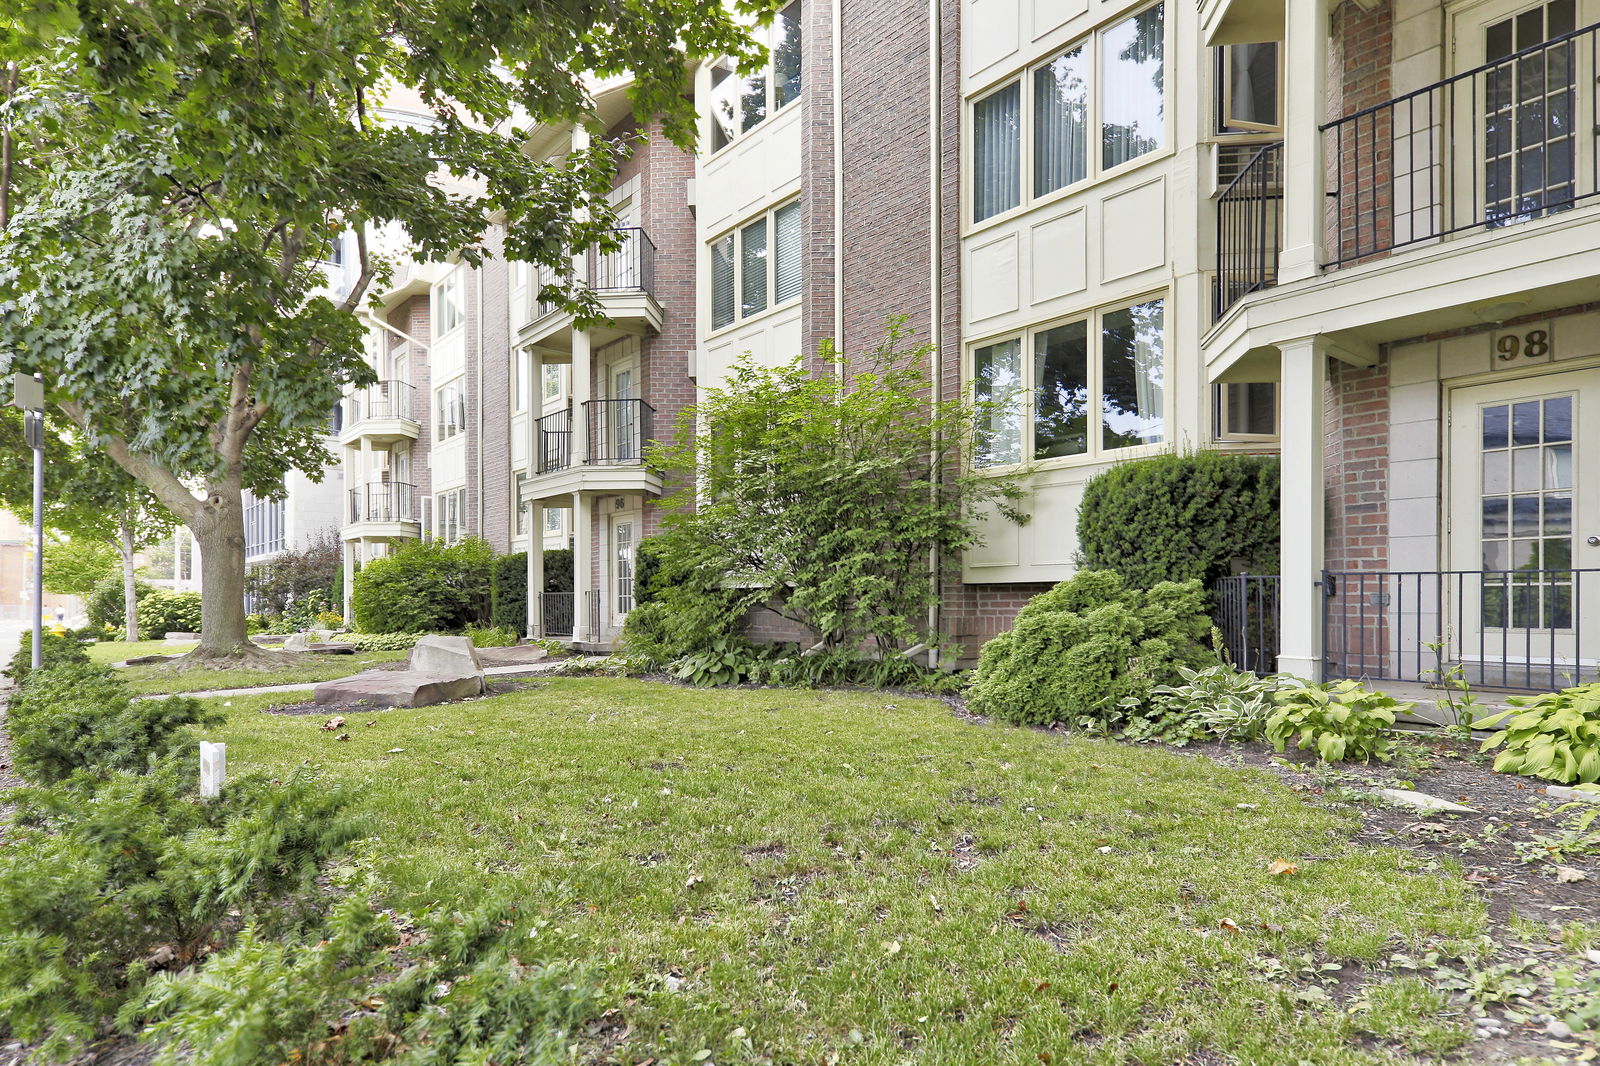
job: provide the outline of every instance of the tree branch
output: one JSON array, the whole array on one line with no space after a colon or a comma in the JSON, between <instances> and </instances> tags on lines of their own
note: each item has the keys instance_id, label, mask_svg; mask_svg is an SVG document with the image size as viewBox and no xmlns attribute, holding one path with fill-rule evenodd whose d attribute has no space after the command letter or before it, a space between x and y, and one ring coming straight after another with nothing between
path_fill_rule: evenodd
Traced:
<instances>
[{"instance_id":1,"label":"tree branch","mask_svg":"<svg viewBox=\"0 0 1600 1066\"><path fill-rule=\"evenodd\" d=\"M103 449L109 457L129 474L150 489L161 503L188 523L196 521L201 513L201 501L197 500L179 478L157 462L134 453L124 440L116 436L101 435ZM86 413L75 400L59 403L59 408L88 438Z\"/></svg>"},{"instance_id":2,"label":"tree branch","mask_svg":"<svg viewBox=\"0 0 1600 1066\"><path fill-rule=\"evenodd\" d=\"M339 306L341 312L349 313L354 311L359 304L361 298L375 275L375 268L371 263L363 224L358 223L355 229L358 258L360 267L360 272L356 281L349 292Z\"/></svg>"}]
</instances>

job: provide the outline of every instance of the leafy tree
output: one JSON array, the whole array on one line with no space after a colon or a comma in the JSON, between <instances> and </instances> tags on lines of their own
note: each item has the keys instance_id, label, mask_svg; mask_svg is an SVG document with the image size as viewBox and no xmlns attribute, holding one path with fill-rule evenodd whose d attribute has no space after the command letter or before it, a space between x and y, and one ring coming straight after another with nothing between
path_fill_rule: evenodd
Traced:
<instances>
[{"instance_id":1,"label":"leafy tree","mask_svg":"<svg viewBox=\"0 0 1600 1066\"><path fill-rule=\"evenodd\" d=\"M292 604L313 593L321 593L330 602L338 602L333 592L342 572L342 561L340 545L333 532L325 530L314 537L303 549L283 552L269 560L251 567L247 573L246 590L256 601L258 610L267 614L283 614Z\"/></svg>"},{"instance_id":2,"label":"leafy tree","mask_svg":"<svg viewBox=\"0 0 1600 1066\"><path fill-rule=\"evenodd\" d=\"M171 534L174 522L171 512L161 505L152 492L102 452L86 445L84 435L70 422L57 416L46 421L45 520L46 527L69 536L79 545L110 544L121 565L122 615L127 640L138 640L136 554L142 546ZM19 515L31 515L32 502L33 452L24 443L21 411L8 407L0 409L0 504ZM50 551L46 550L46 583L50 587ZM95 581L86 588L53 590L92 593Z\"/></svg>"},{"instance_id":3,"label":"leafy tree","mask_svg":"<svg viewBox=\"0 0 1600 1066\"><path fill-rule=\"evenodd\" d=\"M821 358L840 364L841 372L811 375L800 358L771 369L746 356L735 363L723 385L708 389L698 406L680 414L673 443L655 448L651 461L671 472L678 486L654 551L676 587L720 591L732 601L712 612L720 619L738 619L749 606L761 604L810 629L821 646L852 653L869 642L883 655L935 638L925 630L926 611L938 601L940 581L958 564L960 553L979 542L978 510L986 505L1019 522L1020 474L1000 475L970 469L976 428L992 411L962 399L930 399L931 345L905 345L910 335L901 318L891 318L882 345L845 363L826 345Z\"/></svg>"},{"instance_id":4,"label":"leafy tree","mask_svg":"<svg viewBox=\"0 0 1600 1066\"><path fill-rule=\"evenodd\" d=\"M43 572L44 589L49 592L68 595L86 595L117 569L117 554L112 545L98 541L58 537L46 542Z\"/></svg>"},{"instance_id":5,"label":"leafy tree","mask_svg":"<svg viewBox=\"0 0 1600 1066\"><path fill-rule=\"evenodd\" d=\"M726 54L748 68L762 58L738 10L695 0L498 4L461 0L399 5L378 0L304 0L290 5L237 0L37 0L0 23L5 151L0 187L0 370L42 373L50 402L192 530L200 549L204 613L200 658L259 655L245 629L242 489L270 499L291 467L317 472L333 460L319 439L344 385L371 381L357 309L391 267L368 247L369 232L403 232L417 259L482 262L493 224L505 226L505 255L554 272L541 297L562 303L586 325L599 315L593 295L572 292L572 248L619 246L606 196L625 146L609 142L589 103L594 82L626 73L634 112L657 117L674 142L692 147L697 117L683 87L686 62ZM523 152L524 134L535 124L573 122L589 129L593 143L556 162ZM353 234L357 278L346 294L330 298L322 265L343 233ZM396 86L411 89L430 122L386 123L375 112ZM741 0L742 11L771 18L765 0Z\"/></svg>"}]
</instances>

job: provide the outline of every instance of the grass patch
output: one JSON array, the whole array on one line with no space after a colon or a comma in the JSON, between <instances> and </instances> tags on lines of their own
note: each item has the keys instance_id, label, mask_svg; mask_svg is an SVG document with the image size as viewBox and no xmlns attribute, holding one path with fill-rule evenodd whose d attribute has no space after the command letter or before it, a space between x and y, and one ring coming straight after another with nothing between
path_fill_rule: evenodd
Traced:
<instances>
[{"instance_id":1,"label":"grass patch","mask_svg":"<svg viewBox=\"0 0 1600 1066\"><path fill-rule=\"evenodd\" d=\"M407 652L359 652L352 655L327 655L301 652L285 667L274 669L197 667L181 669L172 664L153 664L129 667L117 672L133 692L144 694L165 694L325 681L349 676L376 664L391 662L407 657Z\"/></svg>"},{"instance_id":2,"label":"grass patch","mask_svg":"<svg viewBox=\"0 0 1600 1066\"><path fill-rule=\"evenodd\" d=\"M1153 749L960 721L939 703L876 694L696 690L617 679L556 679L524 692L449 707L383 711L351 720L346 743L319 729L321 718L258 715L271 697L235 698L224 730L232 770L280 772L306 761L367 787L360 802L379 828L369 854L403 907L511 886L573 957L603 963L613 999L633 1028L616 1060L895 1063L1114 1063L1192 1061L1367 1063L1394 1061L1400 1047L1432 1055L1458 1044L1464 1029L1421 989L1371 974L1375 995L1357 1020L1340 994L1319 1002L1273 961L1305 956L1362 967L1428 941L1481 936L1484 908L1458 877L1428 873L1406 852L1350 848L1352 821L1303 801L1264 774ZM1269 875L1274 858L1298 863L1297 875Z\"/></svg>"},{"instance_id":3,"label":"grass patch","mask_svg":"<svg viewBox=\"0 0 1600 1066\"><path fill-rule=\"evenodd\" d=\"M134 657L155 654L177 654L189 651L198 646L198 642L168 642L164 640L148 640L136 642L118 641L113 642L103 641L84 645L91 662L107 665Z\"/></svg>"}]
</instances>

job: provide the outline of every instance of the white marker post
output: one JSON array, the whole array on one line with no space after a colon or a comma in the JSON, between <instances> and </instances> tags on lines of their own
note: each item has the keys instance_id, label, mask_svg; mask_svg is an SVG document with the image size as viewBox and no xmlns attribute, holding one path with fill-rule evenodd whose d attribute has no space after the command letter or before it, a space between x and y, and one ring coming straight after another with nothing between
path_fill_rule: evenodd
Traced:
<instances>
[{"instance_id":1,"label":"white marker post","mask_svg":"<svg viewBox=\"0 0 1600 1066\"><path fill-rule=\"evenodd\" d=\"M202 799L217 798L226 779L226 743L200 741L200 795Z\"/></svg>"}]
</instances>

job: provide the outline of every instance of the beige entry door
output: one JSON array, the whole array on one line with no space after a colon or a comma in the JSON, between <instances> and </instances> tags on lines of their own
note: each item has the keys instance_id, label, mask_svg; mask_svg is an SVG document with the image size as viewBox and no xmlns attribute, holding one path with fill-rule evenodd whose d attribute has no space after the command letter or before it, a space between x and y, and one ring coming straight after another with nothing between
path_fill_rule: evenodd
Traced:
<instances>
[{"instance_id":1,"label":"beige entry door","mask_svg":"<svg viewBox=\"0 0 1600 1066\"><path fill-rule=\"evenodd\" d=\"M1450 393L1449 575L1443 587L1444 631L1456 633L1457 653L1469 680L1482 684L1524 688L1559 687L1593 675L1600 648L1600 426L1600 368L1544 375L1455 389Z\"/></svg>"},{"instance_id":2,"label":"beige entry door","mask_svg":"<svg viewBox=\"0 0 1600 1066\"><path fill-rule=\"evenodd\" d=\"M611 517L612 573L611 626L619 629L627 614L634 607L634 554L636 546L637 517L632 515Z\"/></svg>"}]
</instances>

